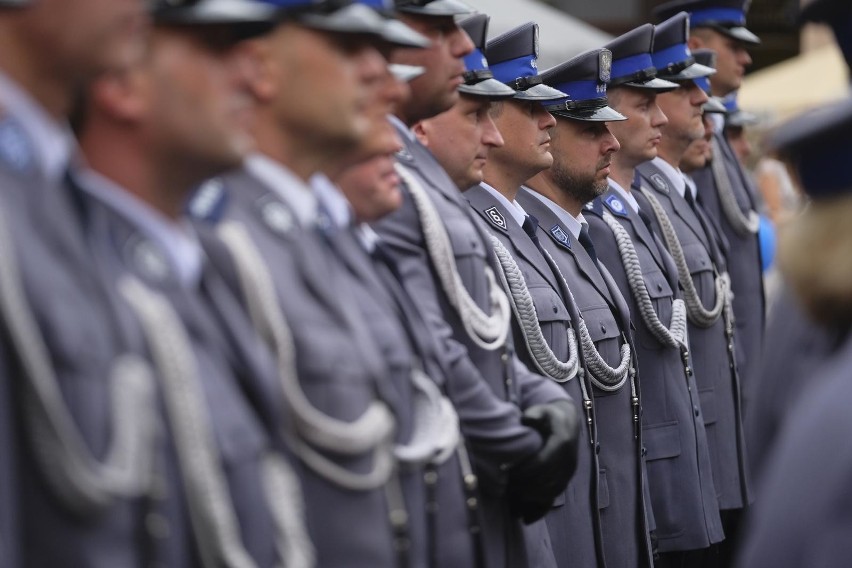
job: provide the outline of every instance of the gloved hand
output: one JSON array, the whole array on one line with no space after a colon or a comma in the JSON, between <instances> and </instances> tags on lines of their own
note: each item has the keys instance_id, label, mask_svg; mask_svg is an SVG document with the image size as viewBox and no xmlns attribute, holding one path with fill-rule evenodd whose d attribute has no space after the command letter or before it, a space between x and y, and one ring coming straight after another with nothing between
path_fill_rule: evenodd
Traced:
<instances>
[{"instance_id":1,"label":"gloved hand","mask_svg":"<svg viewBox=\"0 0 852 568\"><path fill-rule=\"evenodd\" d=\"M568 399L534 406L527 409L522 416L522 423L537 430L544 439L544 443L535 455L511 468L509 472L509 484L507 494L512 512L529 524L543 517L548 511L554 499L562 492L576 469L580 429L579 425L580 415L574 403Z\"/></svg>"}]
</instances>

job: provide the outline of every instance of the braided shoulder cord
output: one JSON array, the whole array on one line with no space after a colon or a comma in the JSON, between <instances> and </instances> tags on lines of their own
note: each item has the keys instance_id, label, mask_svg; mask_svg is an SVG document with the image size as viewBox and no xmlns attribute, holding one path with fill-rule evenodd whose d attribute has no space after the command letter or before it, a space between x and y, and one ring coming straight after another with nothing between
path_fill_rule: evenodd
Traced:
<instances>
[{"instance_id":1,"label":"braided shoulder cord","mask_svg":"<svg viewBox=\"0 0 852 568\"><path fill-rule=\"evenodd\" d=\"M481 348L488 350L494 350L504 345L509 331L511 315L508 298L497 283L493 272L490 267L484 268L488 282L491 315L486 314L470 296L458 272L451 243L441 218L426 192L415 178L401 164L395 164L396 171L408 188L420 218L427 250L431 261L443 289L450 303L457 312L470 339Z\"/></svg>"},{"instance_id":2,"label":"braided shoulder cord","mask_svg":"<svg viewBox=\"0 0 852 568\"><path fill-rule=\"evenodd\" d=\"M64 505L74 512L88 514L100 512L111 504L115 498L132 498L144 494L149 485L151 472L149 466L153 453L157 428L155 405L155 380L146 362L136 356L124 355L118 357L104 382L110 386L112 431L112 443L103 462L93 456L64 401L56 374L50 363L52 357L37 324L36 317L30 310L6 217L0 211L0 310L26 379L24 389L25 419L34 457L52 492Z\"/></svg>"},{"instance_id":3,"label":"braided shoulder cord","mask_svg":"<svg viewBox=\"0 0 852 568\"><path fill-rule=\"evenodd\" d=\"M292 449L304 463L317 473L336 485L355 491L375 489L385 484L393 473L392 439L396 423L388 407L381 401L373 401L364 413L354 422L338 420L323 413L312 404L302 389L298 379L294 344L291 330L279 306L272 278L258 250L244 228L237 223L228 221L221 224L218 230L219 238L229 250L236 265L241 288L248 307L250 316L260 334L271 346L276 356L284 399L295 433L286 428L283 433ZM374 465L371 471L356 474L338 465L312 448L310 444L344 456L354 456L369 452L374 453Z\"/></svg>"},{"instance_id":4,"label":"braided shoulder cord","mask_svg":"<svg viewBox=\"0 0 852 568\"><path fill-rule=\"evenodd\" d=\"M726 218L737 234L742 237L757 234L759 227L759 215L753 210L749 210L746 217L741 209L733 190L723 157L721 146L715 136L711 140L713 155L711 162L711 169L719 195L721 207Z\"/></svg>"},{"instance_id":5,"label":"braided shoulder cord","mask_svg":"<svg viewBox=\"0 0 852 568\"><path fill-rule=\"evenodd\" d=\"M670 219L659 201L651 191L643 187L641 190L651 205L653 211L660 225L667 250L671 253L677 267L679 278L684 291L684 300L686 304L688 318L694 325L704 328L712 326L721 315L725 305L729 301L730 279L727 273L717 274L715 278L716 297L714 306L709 310L703 305L691 276L682 247Z\"/></svg>"},{"instance_id":6,"label":"braided shoulder cord","mask_svg":"<svg viewBox=\"0 0 852 568\"><path fill-rule=\"evenodd\" d=\"M687 343L687 326L685 302L681 299L674 299L672 305L672 316L669 329L660 321L645 284L639 259L630 236L621 224L608 212L604 210L603 219L613 232L632 294L637 303L641 315L645 324L659 342L664 345L675 348L685 347Z\"/></svg>"},{"instance_id":7,"label":"braided shoulder cord","mask_svg":"<svg viewBox=\"0 0 852 568\"><path fill-rule=\"evenodd\" d=\"M237 568L254 568L255 563L242 544L237 520L212 432L201 385L189 342L181 324L170 305L161 297L133 278L125 277L119 283L119 290L137 314L150 346L152 357L159 371L167 410L184 481L193 529L198 541L198 548L204 566L211 568L222 566Z\"/></svg>"},{"instance_id":8,"label":"braided shoulder cord","mask_svg":"<svg viewBox=\"0 0 852 568\"><path fill-rule=\"evenodd\" d=\"M520 269L511 255L499 239L491 234L491 241L501 268L500 275L506 285L513 310L520 324L526 345L538 369L558 382L566 382L575 377L579 368L578 350L574 330L569 327L567 331L569 344L569 361L563 362L558 359L544 338L532 298Z\"/></svg>"},{"instance_id":9,"label":"braided shoulder cord","mask_svg":"<svg viewBox=\"0 0 852 568\"><path fill-rule=\"evenodd\" d=\"M592 384L602 390L612 392L619 390L625 383L629 376L631 383L631 388L634 398L636 398L635 371L631 363L632 359L632 352L626 338L621 348L621 360L618 367L614 368L608 365L598 351L582 317L577 325L580 336L580 345ZM541 248L550 261L551 266L555 268L569 295L568 301L576 305L573 295L558 265L546 249Z\"/></svg>"}]
</instances>

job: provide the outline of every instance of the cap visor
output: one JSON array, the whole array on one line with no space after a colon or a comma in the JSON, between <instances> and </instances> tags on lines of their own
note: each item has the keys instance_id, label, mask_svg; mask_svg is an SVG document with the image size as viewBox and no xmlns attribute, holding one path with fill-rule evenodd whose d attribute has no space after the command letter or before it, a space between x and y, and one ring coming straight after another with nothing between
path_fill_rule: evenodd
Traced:
<instances>
[{"instance_id":1,"label":"cap visor","mask_svg":"<svg viewBox=\"0 0 852 568\"><path fill-rule=\"evenodd\" d=\"M658 78L668 81L682 81L693 80L697 78L706 77L710 76L716 73L715 69L696 63L694 63L680 72L674 75L666 75L662 74L658 75Z\"/></svg>"},{"instance_id":2,"label":"cap visor","mask_svg":"<svg viewBox=\"0 0 852 568\"><path fill-rule=\"evenodd\" d=\"M677 89L680 85L669 81L657 78L655 78L642 83L636 82L629 82L619 86L626 86L641 89L656 90L654 91L665 92Z\"/></svg>"},{"instance_id":3,"label":"cap visor","mask_svg":"<svg viewBox=\"0 0 852 568\"><path fill-rule=\"evenodd\" d=\"M726 125L734 127L744 127L756 125L760 122L757 116L749 112L741 110L730 114L726 118Z\"/></svg>"},{"instance_id":4,"label":"cap visor","mask_svg":"<svg viewBox=\"0 0 852 568\"><path fill-rule=\"evenodd\" d=\"M187 25L220 25L227 24L231 25L264 26L271 28L277 21L278 10L273 5L256 2L250 2L230 0L207 0L188 7L179 7L165 8L153 11L153 18L156 23L169 23Z\"/></svg>"},{"instance_id":5,"label":"cap visor","mask_svg":"<svg viewBox=\"0 0 852 568\"><path fill-rule=\"evenodd\" d=\"M297 22L308 27L325 31L342 33L374 35L384 40L382 33L384 32L386 19L364 4L353 3L345 6L329 14L305 13L297 16Z\"/></svg>"},{"instance_id":6,"label":"cap visor","mask_svg":"<svg viewBox=\"0 0 852 568\"><path fill-rule=\"evenodd\" d=\"M399 20L391 19L387 19L384 24L381 34L382 39L395 46L409 48L425 48L431 46L431 41L427 38Z\"/></svg>"},{"instance_id":7,"label":"cap visor","mask_svg":"<svg viewBox=\"0 0 852 568\"><path fill-rule=\"evenodd\" d=\"M459 92L469 95L491 98L512 98L517 92L496 79L490 78L471 85L463 84L458 88Z\"/></svg>"},{"instance_id":8,"label":"cap visor","mask_svg":"<svg viewBox=\"0 0 852 568\"><path fill-rule=\"evenodd\" d=\"M401 12L416 14L427 16L453 16L470 14L476 11L473 7L459 0L435 0L422 6L413 5L407 6L400 6L396 9Z\"/></svg>"},{"instance_id":9,"label":"cap visor","mask_svg":"<svg viewBox=\"0 0 852 568\"><path fill-rule=\"evenodd\" d=\"M552 87L542 83L521 91L517 91L513 97L519 100L540 101L558 100L566 98L568 95Z\"/></svg>"},{"instance_id":10,"label":"cap visor","mask_svg":"<svg viewBox=\"0 0 852 568\"><path fill-rule=\"evenodd\" d=\"M727 113L727 110L723 103L716 97L711 96L706 103L702 107L705 113Z\"/></svg>"},{"instance_id":11,"label":"cap visor","mask_svg":"<svg viewBox=\"0 0 852 568\"><path fill-rule=\"evenodd\" d=\"M628 119L607 105L596 109L575 109L569 110L565 109L550 111L554 116L573 119L575 120L593 122L599 122L622 121Z\"/></svg>"},{"instance_id":12,"label":"cap visor","mask_svg":"<svg viewBox=\"0 0 852 568\"><path fill-rule=\"evenodd\" d=\"M398 80L402 82L408 82L425 73L425 67L400 64L389 64L388 69L393 76Z\"/></svg>"},{"instance_id":13,"label":"cap visor","mask_svg":"<svg viewBox=\"0 0 852 568\"><path fill-rule=\"evenodd\" d=\"M753 45L759 45L761 42L760 38L755 34L746 28L741 26L736 26L728 28L720 26L716 28L719 32L742 42Z\"/></svg>"}]
</instances>

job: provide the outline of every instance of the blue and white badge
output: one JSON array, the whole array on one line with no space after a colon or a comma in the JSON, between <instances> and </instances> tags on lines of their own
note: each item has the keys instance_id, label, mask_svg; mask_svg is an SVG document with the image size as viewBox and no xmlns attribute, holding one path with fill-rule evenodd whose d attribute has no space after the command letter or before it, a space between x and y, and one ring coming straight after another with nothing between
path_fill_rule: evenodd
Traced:
<instances>
[{"instance_id":1,"label":"blue and white badge","mask_svg":"<svg viewBox=\"0 0 852 568\"><path fill-rule=\"evenodd\" d=\"M670 190L667 182L663 176L659 173L655 173L650 176L651 181L658 190L667 194Z\"/></svg>"},{"instance_id":2,"label":"blue and white badge","mask_svg":"<svg viewBox=\"0 0 852 568\"><path fill-rule=\"evenodd\" d=\"M557 224L552 227L549 232L553 237L557 243L571 251L570 240L566 232Z\"/></svg>"},{"instance_id":3,"label":"blue and white badge","mask_svg":"<svg viewBox=\"0 0 852 568\"><path fill-rule=\"evenodd\" d=\"M495 205L485 210L484 212L488 220L494 225L503 231L507 231L507 223L503 215Z\"/></svg>"},{"instance_id":4,"label":"blue and white badge","mask_svg":"<svg viewBox=\"0 0 852 568\"><path fill-rule=\"evenodd\" d=\"M604 202L613 214L621 216L625 218L629 216L626 207L622 201L615 195L608 195L604 200Z\"/></svg>"},{"instance_id":5,"label":"blue and white badge","mask_svg":"<svg viewBox=\"0 0 852 568\"><path fill-rule=\"evenodd\" d=\"M25 131L17 121L10 117L2 117L0 121L0 164L16 172L20 173L32 170L35 164L34 150L31 142Z\"/></svg>"},{"instance_id":6,"label":"blue and white badge","mask_svg":"<svg viewBox=\"0 0 852 568\"><path fill-rule=\"evenodd\" d=\"M220 178L215 178L206 182L199 187L191 199L187 207L188 214L194 219L213 223L218 222L222 218L227 207L228 197L224 183Z\"/></svg>"}]
</instances>

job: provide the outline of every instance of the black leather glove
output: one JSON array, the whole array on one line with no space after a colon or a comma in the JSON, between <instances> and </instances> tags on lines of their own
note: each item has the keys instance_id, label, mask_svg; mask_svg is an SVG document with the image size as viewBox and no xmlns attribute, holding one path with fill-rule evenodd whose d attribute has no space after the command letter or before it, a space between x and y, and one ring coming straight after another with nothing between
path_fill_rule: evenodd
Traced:
<instances>
[{"instance_id":1,"label":"black leather glove","mask_svg":"<svg viewBox=\"0 0 852 568\"><path fill-rule=\"evenodd\" d=\"M523 414L522 423L537 430L543 437L544 443L537 453L527 460L513 467L509 472L508 500L513 513L523 518L524 522L529 524L543 517L548 511L554 499L562 492L576 469L579 438L579 413L574 403L568 400L562 400L530 407Z\"/></svg>"}]
</instances>

